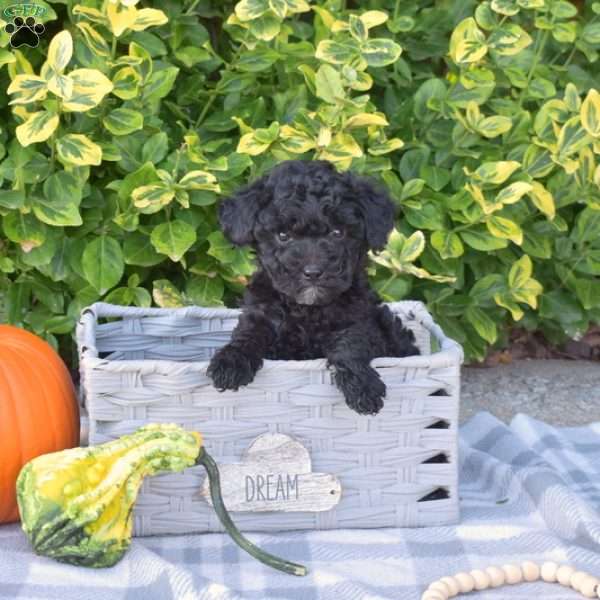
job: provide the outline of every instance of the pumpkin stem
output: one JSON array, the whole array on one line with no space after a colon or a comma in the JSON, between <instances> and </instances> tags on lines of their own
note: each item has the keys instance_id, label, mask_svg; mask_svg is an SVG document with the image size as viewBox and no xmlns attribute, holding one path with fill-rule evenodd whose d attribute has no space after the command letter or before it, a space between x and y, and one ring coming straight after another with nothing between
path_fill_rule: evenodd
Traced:
<instances>
[{"instance_id":1,"label":"pumpkin stem","mask_svg":"<svg viewBox=\"0 0 600 600\"><path fill-rule=\"evenodd\" d=\"M257 547L241 534L233 522L223 502L220 485L220 478L217 465L213 458L202 447L195 464L202 465L206 469L210 485L210 493L214 508L216 513L227 532L236 543L239 546L259 561L281 571L298 576L303 576L307 574L307 570L305 566L284 560L269 553Z\"/></svg>"}]
</instances>

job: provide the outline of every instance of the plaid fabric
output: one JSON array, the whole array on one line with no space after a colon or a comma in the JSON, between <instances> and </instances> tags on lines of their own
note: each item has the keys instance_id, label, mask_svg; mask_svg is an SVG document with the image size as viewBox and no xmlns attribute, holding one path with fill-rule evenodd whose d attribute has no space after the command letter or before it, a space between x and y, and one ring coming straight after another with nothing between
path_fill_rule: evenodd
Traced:
<instances>
[{"instance_id":1,"label":"plaid fabric","mask_svg":"<svg viewBox=\"0 0 600 600\"><path fill-rule=\"evenodd\" d=\"M484 566L526 560L567 562L600 576L600 423L578 428L555 428L520 414L508 427L487 413L479 413L460 429L462 524L455 526L421 529L349 530L248 535L254 542L273 553L307 565L311 572L305 579L281 574L254 561L222 534L136 538L123 560L113 568L96 570L63 565L34 555L18 524L0 526L0 598L52 600L165 600L278 599L311 600L418 600L428 583L444 575ZM556 584L528 583L478 593L477 600L504 600L508 598L566 600L579 597L577 593Z\"/></svg>"}]
</instances>

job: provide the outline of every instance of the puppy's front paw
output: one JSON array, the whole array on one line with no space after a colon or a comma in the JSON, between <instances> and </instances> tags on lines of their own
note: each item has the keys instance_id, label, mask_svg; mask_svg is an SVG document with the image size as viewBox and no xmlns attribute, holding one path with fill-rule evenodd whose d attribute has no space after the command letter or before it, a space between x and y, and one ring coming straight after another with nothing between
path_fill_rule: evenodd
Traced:
<instances>
[{"instance_id":1,"label":"puppy's front paw","mask_svg":"<svg viewBox=\"0 0 600 600\"><path fill-rule=\"evenodd\" d=\"M232 390L238 390L238 388L252 382L258 369L260 368L262 360L253 360L237 348L230 346L225 346L218 351L212 358L206 373L212 380L214 385L219 391Z\"/></svg>"},{"instance_id":2,"label":"puppy's front paw","mask_svg":"<svg viewBox=\"0 0 600 600\"><path fill-rule=\"evenodd\" d=\"M335 380L338 387L344 394L347 405L353 410L360 414L377 414L383 406L383 402L386 392L386 387L375 370L369 366L359 374L354 371L347 368L340 367L336 367Z\"/></svg>"}]
</instances>

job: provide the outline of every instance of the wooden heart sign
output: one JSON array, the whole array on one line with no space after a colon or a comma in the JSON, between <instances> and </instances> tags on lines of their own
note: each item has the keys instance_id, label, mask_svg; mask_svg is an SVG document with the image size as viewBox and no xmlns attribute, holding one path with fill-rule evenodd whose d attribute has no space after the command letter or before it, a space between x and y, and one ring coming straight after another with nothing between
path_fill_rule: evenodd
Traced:
<instances>
[{"instance_id":1,"label":"wooden heart sign","mask_svg":"<svg viewBox=\"0 0 600 600\"><path fill-rule=\"evenodd\" d=\"M222 494L226 508L230 511L248 512L279 511L289 512L296 511L318 512L329 510L339 502L341 495L341 486L339 480L332 474L312 472L311 459L308 450L298 441L287 435L267 433L256 438L250 445L244 455L242 462L229 464L219 464ZM200 494L211 504L208 480L205 479Z\"/></svg>"}]
</instances>

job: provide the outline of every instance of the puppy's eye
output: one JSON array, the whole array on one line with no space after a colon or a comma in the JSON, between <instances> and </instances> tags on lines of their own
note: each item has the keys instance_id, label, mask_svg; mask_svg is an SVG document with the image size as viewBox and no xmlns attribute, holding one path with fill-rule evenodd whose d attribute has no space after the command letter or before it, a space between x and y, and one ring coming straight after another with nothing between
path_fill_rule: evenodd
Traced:
<instances>
[{"instance_id":1,"label":"puppy's eye","mask_svg":"<svg viewBox=\"0 0 600 600\"><path fill-rule=\"evenodd\" d=\"M279 232L277 235L279 241L283 242L287 242L291 240L292 239L290 235L288 233L284 232Z\"/></svg>"},{"instance_id":2,"label":"puppy's eye","mask_svg":"<svg viewBox=\"0 0 600 600\"><path fill-rule=\"evenodd\" d=\"M339 229L333 229L329 232L332 237L339 238L343 237L343 231Z\"/></svg>"}]
</instances>

